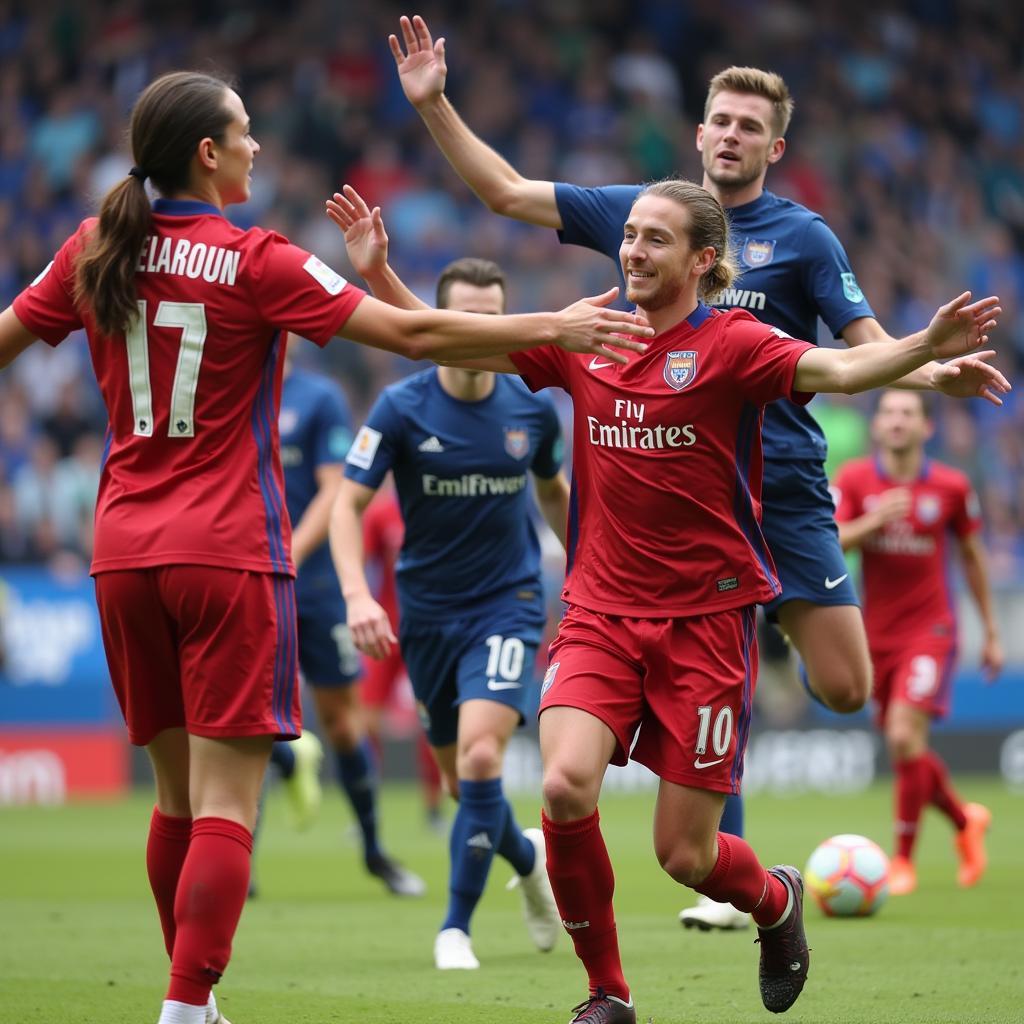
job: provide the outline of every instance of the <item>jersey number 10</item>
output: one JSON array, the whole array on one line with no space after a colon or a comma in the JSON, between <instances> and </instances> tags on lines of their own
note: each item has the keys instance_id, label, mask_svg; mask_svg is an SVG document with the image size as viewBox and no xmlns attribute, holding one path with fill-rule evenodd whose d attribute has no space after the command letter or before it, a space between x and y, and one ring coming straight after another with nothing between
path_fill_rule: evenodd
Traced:
<instances>
[{"instance_id":1,"label":"jersey number 10","mask_svg":"<svg viewBox=\"0 0 1024 1024\"><path fill-rule=\"evenodd\" d=\"M171 395L168 436L175 438L192 438L195 433L194 414L196 391L207 332L207 324L204 304L160 301L153 322L154 326L180 329L182 333ZM125 333L134 422L134 435L149 437L153 434L153 400L150 376L146 300L137 302L139 315L131 324Z\"/></svg>"}]
</instances>

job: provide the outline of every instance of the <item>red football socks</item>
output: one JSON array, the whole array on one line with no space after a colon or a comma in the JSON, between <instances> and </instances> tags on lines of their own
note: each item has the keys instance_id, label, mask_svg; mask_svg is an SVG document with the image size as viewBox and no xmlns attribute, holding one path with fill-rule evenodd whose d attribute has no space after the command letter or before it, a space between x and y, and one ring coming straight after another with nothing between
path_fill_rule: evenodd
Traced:
<instances>
[{"instance_id":1,"label":"red football socks","mask_svg":"<svg viewBox=\"0 0 1024 1024\"><path fill-rule=\"evenodd\" d=\"M190 844L178 883L174 912L177 932L173 948L170 983L166 999L200 1006L207 1002L212 984L220 978L228 963L233 938L247 895L253 839L248 829L233 821L213 816L194 820Z\"/></svg>"},{"instance_id":2,"label":"red football socks","mask_svg":"<svg viewBox=\"0 0 1024 1024\"><path fill-rule=\"evenodd\" d=\"M719 831L718 836L718 859L709 876L699 885L692 888L718 902L731 904L740 911L749 912L760 927L771 927L780 922L789 901L790 892L786 884L763 867L751 847L742 838Z\"/></svg>"},{"instance_id":3,"label":"red football socks","mask_svg":"<svg viewBox=\"0 0 1024 1024\"><path fill-rule=\"evenodd\" d=\"M920 819L924 808L928 802L933 789L933 776L926 754L915 758L899 760L894 763L896 797L895 846L897 856L911 860L916 841Z\"/></svg>"},{"instance_id":4,"label":"red football socks","mask_svg":"<svg viewBox=\"0 0 1024 1024\"><path fill-rule=\"evenodd\" d=\"M947 768L941 758L933 751L929 750L921 758L927 763L931 777L930 802L949 818L959 832L968 824L962 804L950 782Z\"/></svg>"},{"instance_id":5,"label":"red football socks","mask_svg":"<svg viewBox=\"0 0 1024 1024\"><path fill-rule=\"evenodd\" d=\"M155 806L151 820L146 853L146 864L149 881L156 902L168 957L172 957L175 939L174 903L180 874L189 848L193 819L164 815Z\"/></svg>"},{"instance_id":6,"label":"red football socks","mask_svg":"<svg viewBox=\"0 0 1024 1024\"><path fill-rule=\"evenodd\" d=\"M547 870L562 921L588 974L591 995L601 988L608 994L629 1001L629 990L622 972L612 900L614 889L614 874L599 825L599 816L597 810L589 817L567 822L555 822L542 813L542 823L546 846Z\"/></svg>"}]
</instances>

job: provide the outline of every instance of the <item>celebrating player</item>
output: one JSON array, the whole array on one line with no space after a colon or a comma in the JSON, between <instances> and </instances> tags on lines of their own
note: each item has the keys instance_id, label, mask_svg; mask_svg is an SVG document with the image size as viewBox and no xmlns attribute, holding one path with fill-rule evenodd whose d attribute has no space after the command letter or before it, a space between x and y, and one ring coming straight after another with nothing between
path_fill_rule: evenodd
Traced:
<instances>
[{"instance_id":1,"label":"celebrating player","mask_svg":"<svg viewBox=\"0 0 1024 1024\"><path fill-rule=\"evenodd\" d=\"M356 817L362 841L365 868L397 896L421 896L426 889L423 881L384 853L378 837L377 775L355 684L360 674L360 655L353 645L346 621L346 612L327 542L330 511L343 475L344 458L352 441L349 409L339 387L326 378L294 365L289 349L302 341L293 335L286 353L279 426L286 501L293 528L292 557L297 570L298 660L303 676L313 692L318 717L335 754L339 781ZM276 743L272 759L288 774L290 748L314 738L306 733L294 744ZM289 766L302 778L302 765Z\"/></svg>"},{"instance_id":2,"label":"celebrating player","mask_svg":"<svg viewBox=\"0 0 1024 1024\"><path fill-rule=\"evenodd\" d=\"M938 357L961 355L984 343L1001 310L995 297L973 302L967 292L940 309L925 330L903 340L839 351L796 340L740 311L714 311L702 301L734 281L725 212L710 191L676 179L648 186L631 206L619 253L628 296L658 332L646 352L621 368L604 359L565 357L554 348L460 363L463 367L520 374L532 390L559 385L573 396L574 465L564 598L570 605L552 645L542 691L540 724L547 868L560 916L588 973L590 994L573 1012L586 1024L635 1024L636 1014L620 961L612 904L614 877L599 825L597 801L608 764L638 760L661 777L654 824L655 851L665 871L678 882L751 914L759 928L761 1000L771 1012L787 1011L802 991L810 961L802 920L803 879L793 866L763 868L745 840L718 830L725 794L739 792L757 666L754 609L781 589L760 527L761 421L765 404L784 396L805 404L816 390L852 393L883 385ZM352 238L372 236L378 250L387 244L380 215L349 188L328 209ZM393 637L379 615L353 631L357 644L386 649ZM391 294L400 284L388 268L368 280L378 294ZM963 361L959 371L980 382L987 352ZM368 458L385 445L382 431L367 440Z\"/></svg>"},{"instance_id":3,"label":"celebrating player","mask_svg":"<svg viewBox=\"0 0 1024 1024\"><path fill-rule=\"evenodd\" d=\"M994 614L975 495L966 476L925 456L924 446L933 431L922 395L888 390L881 395L872 425L878 457L854 460L844 466L836 477L838 533L844 549L860 548L862 556L866 625L874 668L874 700L895 773L895 855L891 863L889 885L892 894L907 894L916 888L913 852L923 808L932 802L955 827L959 885L968 887L978 883L987 865L983 839L992 815L979 803L961 803L950 784L945 764L929 746L930 722L947 714L957 649L955 603L946 571L948 536L955 537L965 576L984 628L982 666L991 681L1002 669L1003 655Z\"/></svg>"},{"instance_id":4,"label":"celebrating player","mask_svg":"<svg viewBox=\"0 0 1024 1024\"><path fill-rule=\"evenodd\" d=\"M110 421L96 515L93 571L108 664L132 743L146 746L156 774L157 802L150 828L147 865L172 968L160 1024L195 1024L218 1019L210 991L225 969L246 892L257 799L274 736L295 737L301 728L296 672L294 571L277 433L282 331L292 330L322 345L337 334L413 357L465 356L557 341L616 362L626 360L607 345L643 347L610 332L649 333L631 316L582 301L557 314L489 318L447 311L402 311L367 297L314 257L271 231L237 229L222 215L225 205L247 201L257 146L241 99L226 83L207 75L179 71L158 78L139 96L131 114L130 139L135 167L105 196L98 220L86 219L29 287L0 316L0 369L40 338L54 346L83 325ZM149 180L161 196L151 206L144 181Z\"/></svg>"},{"instance_id":5,"label":"celebrating player","mask_svg":"<svg viewBox=\"0 0 1024 1024\"><path fill-rule=\"evenodd\" d=\"M858 286L843 247L819 215L763 189L767 170L783 156L792 100L780 76L750 68L730 68L713 77L696 140L704 168L703 184L727 209L742 264L742 288L725 288L708 298L715 307L745 309L797 338L816 339L818 316L849 345L892 340L879 325ZM839 545L824 471L825 443L821 429L803 407L784 398L767 408L764 427L764 533L777 563L782 589L766 606L769 617L778 621L803 660L813 693L834 711L853 712L863 706L870 692L871 668L862 619ZM404 47L394 35L389 39L405 94L420 114L441 151L474 192L495 212L559 231L561 242L591 247L617 261L622 225L641 186L590 188L526 179L470 131L444 95L446 72L444 40L433 41L424 20L401 18ZM900 383L960 395L982 394L998 404L997 388L979 388L976 375L966 378L929 366ZM679 916L685 925L726 928L747 927L748 916L703 900ZM722 828L743 835L742 806L738 797L728 800ZM993 370L982 382L998 385L999 375Z\"/></svg>"},{"instance_id":6,"label":"celebrating player","mask_svg":"<svg viewBox=\"0 0 1024 1024\"><path fill-rule=\"evenodd\" d=\"M401 613L400 644L423 724L450 793L459 801L450 836L449 906L433 947L438 969L478 969L470 938L470 923L496 852L514 867L530 934L537 948L550 951L558 935L558 917L545 870L544 841L539 828L520 830L501 788L502 761L509 738L535 706L534 667L545 621L539 542L531 518L529 469L544 517L564 542L570 489L560 468L563 443L558 418L550 399L532 396L521 382L489 373L441 366L385 388L350 450L331 526L331 542L348 609L348 620L356 646L374 658L389 657L396 641L386 611L371 596L363 568L359 518L390 469L406 527L396 575ZM442 272L437 287L437 306L498 315L505 309L505 274L489 260L457 259ZM410 306L420 303L410 293L381 287L373 266L386 265L386 244L375 251L368 217L358 218L347 239L354 265L380 294Z\"/></svg>"}]
</instances>

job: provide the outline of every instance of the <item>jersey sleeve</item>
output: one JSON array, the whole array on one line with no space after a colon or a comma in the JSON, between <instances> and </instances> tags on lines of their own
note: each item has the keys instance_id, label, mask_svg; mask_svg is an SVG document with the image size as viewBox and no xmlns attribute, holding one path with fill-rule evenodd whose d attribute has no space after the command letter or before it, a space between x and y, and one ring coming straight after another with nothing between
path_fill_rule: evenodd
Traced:
<instances>
[{"instance_id":1,"label":"jersey sleeve","mask_svg":"<svg viewBox=\"0 0 1024 1024\"><path fill-rule=\"evenodd\" d=\"M324 391L318 403L314 434L313 466L318 467L324 465L343 463L352 445L352 432L351 417L347 403L339 388L331 387Z\"/></svg>"},{"instance_id":2,"label":"jersey sleeve","mask_svg":"<svg viewBox=\"0 0 1024 1024\"><path fill-rule=\"evenodd\" d=\"M13 309L19 321L30 331L51 346L56 346L72 332L84 325L73 301L74 263L84 241L84 234L95 221L90 220L82 223L77 231L60 248L52 261L14 300Z\"/></svg>"},{"instance_id":3,"label":"jersey sleeve","mask_svg":"<svg viewBox=\"0 0 1024 1024\"><path fill-rule=\"evenodd\" d=\"M564 452L564 445L561 426L556 410L552 402L545 400L542 406L542 434L540 443L531 465L531 471L539 477L546 480L555 477L561 468Z\"/></svg>"},{"instance_id":4,"label":"jersey sleeve","mask_svg":"<svg viewBox=\"0 0 1024 1024\"><path fill-rule=\"evenodd\" d=\"M377 489L396 460L403 429L401 417L386 390L378 398L352 443L345 460L345 477L370 488Z\"/></svg>"},{"instance_id":5,"label":"jersey sleeve","mask_svg":"<svg viewBox=\"0 0 1024 1024\"><path fill-rule=\"evenodd\" d=\"M548 387L560 387L570 392L568 375L569 371L568 353L559 347L550 345L508 354L519 374L531 391L536 392Z\"/></svg>"},{"instance_id":6,"label":"jersey sleeve","mask_svg":"<svg viewBox=\"0 0 1024 1024\"><path fill-rule=\"evenodd\" d=\"M968 479L964 476L958 476L951 526L952 531L957 538L962 540L979 530L982 526L980 504L977 494Z\"/></svg>"},{"instance_id":7,"label":"jersey sleeve","mask_svg":"<svg viewBox=\"0 0 1024 1024\"><path fill-rule=\"evenodd\" d=\"M623 227L634 202L642 187L635 185L620 185L586 188L565 183L555 183L556 202L563 226L557 235L563 244L573 244L593 249L617 260L623 236Z\"/></svg>"},{"instance_id":8,"label":"jersey sleeve","mask_svg":"<svg viewBox=\"0 0 1024 1024\"><path fill-rule=\"evenodd\" d=\"M794 378L798 361L808 351L815 348L813 344L792 338L780 329L766 325L748 316L734 319L724 327L725 348L730 361L735 385L744 393L747 399L757 405L764 405L781 398L786 398L799 405L805 405L814 397L812 393L794 390Z\"/></svg>"},{"instance_id":9,"label":"jersey sleeve","mask_svg":"<svg viewBox=\"0 0 1024 1024\"><path fill-rule=\"evenodd\" d=\"M849 464L840 469L831 488L835 509L835 522L848 522L860 517L864 511L859 490L857 486L857 477L855 465Z\"/></svg>"},{"instance_id":10,"label":"jersey sleeve","mask_svg":"<svg viewBox=\"0 0 1024 1024\"><path fill-rule=\"evenodd\" d=\"M314 342L322 348L339 331L366 294L362 289L352 285L315 256L287 241L283 236L268 232L254 247L252 270L253 300L261 319L281 329L293 332Z\"/></svg>"},{"instance_id":11,"label":"jersey sleeve","mask_svg":"<svg viewBox=\"0 0 1024 1024\"><path fill-rule=\"evenodd\" d=\"M844 248L838 238L820 217L814 217L809 224L800 252L805 276L805 287L812 298L820 316L835 337L840 337L844 327L857 318L874 317L874 313L861 291Z\"/></svg>"}]
</instances>

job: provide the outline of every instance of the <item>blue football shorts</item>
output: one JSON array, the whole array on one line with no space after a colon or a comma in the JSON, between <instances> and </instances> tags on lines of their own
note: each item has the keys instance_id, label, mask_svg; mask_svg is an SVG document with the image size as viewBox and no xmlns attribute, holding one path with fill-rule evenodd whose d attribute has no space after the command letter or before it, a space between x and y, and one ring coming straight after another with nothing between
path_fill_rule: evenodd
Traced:
<instances>
[{"instance_id":1,"label":"blue football shorts","mask_svg":"<svg viewBox=\"0 0 1024 1024\"><path fill-rule=\"evenodd\" d=\"M521 725L536 710L539 698L535 666L544 624L544 608L539 598L527 604L520 600L503 601L471 614L454 615L442 620L414 619L407 615L402 618L399 631L400 645L415 697L417 710L431 746L449 746L457 740L459 704L470 699L486 699L511 707L519 713Z\"/></svg>"},{"instance_id":2,"label":"blue football shorts","mask_svg":"<svg viewBox=\"0 0 1024 1024\"><path fill-rule=\"evenodd\" d=\"M776 623L778 608L789 600L800 599L820 606L859 605L857 594L841 549L834 517L834 506L822 463L817 460L765 460L762 495L762 529L773 557L782 587L782 594L764 607L768 620Z\"/></svg>"},{"instance_id":3,"label":"blue football shorts","mask_svg":"<svg viewBox=\"0 0 1024 1024\"><path fill-rule=\"evenodd\" d=\"M300 595L297 601L298 645L299 665L305 682L316 687L337 687L350 686L360 677L362 670L361 656L355 647L348 627L344 600L336 589Z\"/></svg>"}]
</instances>

